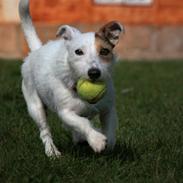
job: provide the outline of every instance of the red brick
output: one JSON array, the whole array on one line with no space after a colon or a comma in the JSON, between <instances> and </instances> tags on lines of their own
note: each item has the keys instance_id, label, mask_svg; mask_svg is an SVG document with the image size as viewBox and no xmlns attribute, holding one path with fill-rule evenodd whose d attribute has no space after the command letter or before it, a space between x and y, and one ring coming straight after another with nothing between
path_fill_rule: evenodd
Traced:
<instances>
[{"instance_id":1,"label":"red brick","mask_svg":"<svg viewBox=\"0 0 183 183\"><path fill-rule=\"evenodd\" d=\"M144 24L163 25L167 24L172 25L183 24L182 0L154 0L153 4L148 6L132 6L106 5L104 6L96 4L91 0L47 0L31 0L31 9L33 16L34 20L42 22L59 23L99 23L109 21L115 19L125 23L126 24Z\"/></svg>"}]
</instances>

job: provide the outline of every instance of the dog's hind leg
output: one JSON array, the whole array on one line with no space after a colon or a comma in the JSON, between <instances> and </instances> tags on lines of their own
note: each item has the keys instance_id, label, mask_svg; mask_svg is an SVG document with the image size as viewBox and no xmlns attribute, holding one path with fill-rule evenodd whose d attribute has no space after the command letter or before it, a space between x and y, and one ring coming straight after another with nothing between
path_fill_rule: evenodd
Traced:
<instances>
[{"instance_id":1,"label":"dog's hind leg","mask_svg":"<svg viewBox=\"0 0 183 183\"><path fill-rule=\"evenodd\" d=\"M114 106L112 107L108 110L104 112L101 112L100 116L100 120L102 125L102 130L103 134L105 134L107 138L107 148L109 149L113 149L115 145L116 141L116 130L118 123L118 121L115 107Z\"/></svg>"},{"instance_id":2,"label":"dog's hind leg","mask_svg":"<svg viewBox=\"0 0 183 183\"><path fill-rule=\"evenodd\" d=\"M43 105L36 91L36 90L31 87L30 83L26 83L26 85L23 80L22 85L22 89L26 103L27 103L28 110L30 115L36 123L39 129L40 133L40 137L45 147L45 151L46 155L50 157L59 156L60 154L53 142L49 127L47 124L46 119L46 117Z\"/></svg>"}]
</instances>

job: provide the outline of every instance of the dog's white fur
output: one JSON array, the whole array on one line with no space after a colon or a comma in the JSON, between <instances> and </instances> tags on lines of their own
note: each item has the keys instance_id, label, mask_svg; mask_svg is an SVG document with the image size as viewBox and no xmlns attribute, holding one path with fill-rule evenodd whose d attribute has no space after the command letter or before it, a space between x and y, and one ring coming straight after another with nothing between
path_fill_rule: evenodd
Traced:
<instances>
[{"instance_id":1,"label":"dog's white fur","mask_svg":"<svg viewBox=\"0 0 183 183\"><path fill-rule=\"evenodd\" d=\"M117 123L117 117L114 103L114 91L110 73L111 67L113 65L113 61L108 63L102 62L100 57L97 52L95 44L95 33L91 32L87 33L82 33L77 29L67 25L60 27L57 34L62 33L62 38L49 42L43 46L37 35L33 26L29 12L29 0L20 0L19 11L22 22L22 26L29 46L32 52L28 56L22 66L22 74L23 78L22 85L22 89L29 113L36 123L40 131L40 137L45 147L45 152L47 156L59 156L60 153L53 142L50 130L46 120L44 105L56 112L65 125L72 130L73 140L76 143L85 139L95 152L101 152L106 147L113 148L115 144L115 134ZM98 68L101 72L101 76L99 79L107 83L107 93L100 101L95 104L90 104L80 99L77 94L73 89L74 85L80 77L88 79L88 70L93 67ZM91 119L98 114L99 114L102 127L101 131L94 128L90 122ZM80 56L75 54L75 49L83 49L84 55Z\"/></svg>"}]
</instances>

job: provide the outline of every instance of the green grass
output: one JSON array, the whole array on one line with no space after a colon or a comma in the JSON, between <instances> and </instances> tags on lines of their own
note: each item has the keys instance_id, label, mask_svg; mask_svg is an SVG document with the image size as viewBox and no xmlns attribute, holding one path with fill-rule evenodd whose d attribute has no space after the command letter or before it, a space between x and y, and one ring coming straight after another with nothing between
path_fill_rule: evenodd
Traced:
<instances>
[{"instance_id":1,"label":"green grass","mask_svg":"<svg viewBox=\"0 0 183 183\"><path fill-rule=\"evenodd\" d=\"M119 128L117 134L117 145L112 153L105 152L99 155L94 154L88 146L73 146L71 139L70 134L62 129L61 123L55 114L49 112L49 122L56 145L62 152L62 158L55 160L50 160L44 154L44 149L39 137L38 129L27 113L26 106L21 91L20 61L7 62L2 60L0 63L0 182L4 183L8 182L13 183L25 183L29 182L36 183L67 183L71 182L76 183L113 183L111 182L120 183L164 183L183 182L183 62L174 61L149 63L141 62L132 63L126 62L118 63L114 71L114 79L117 96L116 94L117 107L119 118Z\"/></svg>"}]
</instances>

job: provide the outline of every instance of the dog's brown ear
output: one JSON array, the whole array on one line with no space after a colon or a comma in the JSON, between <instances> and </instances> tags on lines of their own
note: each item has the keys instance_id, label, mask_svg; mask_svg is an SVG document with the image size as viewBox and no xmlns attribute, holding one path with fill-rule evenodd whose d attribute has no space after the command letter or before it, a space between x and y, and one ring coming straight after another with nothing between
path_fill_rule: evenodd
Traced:
<instances>
[{"instance_id":1,"label":"dog's brown ear","mask_svg":"<svg viewBox=\"0 0 183 183\"><path fill-rule=\"evenodd\" d=\"M81 34L81 32L77 29L73 27L67 25L63 25L59 27L57 33L56 32L56 37L61 37L65 39L66 40L70 40L75 36L79 34Z\"/></svg>"},{"instance_id":2,"label":"dog's brown ear","mask_svg":"<svg viewBox=\"0 0 183 183\"><path fill-rule=\"evenodd\" d=\"M120 34L123 33L124 33L124 28L120 23L115 21L112 21L108 23L99 29L99 31L95 34L104 40L108 41L113 47L118 43Z\"/></svg>"}]
</instances>

